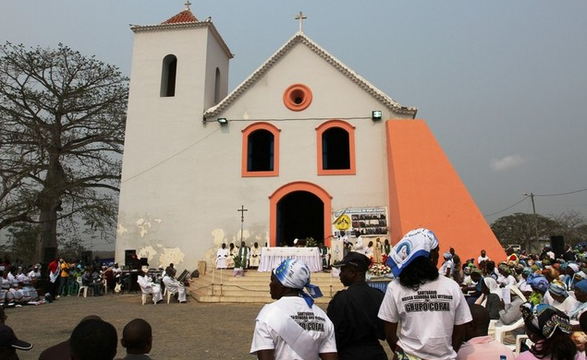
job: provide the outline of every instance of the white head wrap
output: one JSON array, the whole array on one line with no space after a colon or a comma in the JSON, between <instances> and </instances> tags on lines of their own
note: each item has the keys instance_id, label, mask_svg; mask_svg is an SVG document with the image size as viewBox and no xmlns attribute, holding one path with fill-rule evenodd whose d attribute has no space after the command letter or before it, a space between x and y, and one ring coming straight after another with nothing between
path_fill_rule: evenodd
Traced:
<instances>
[{"instance_id":1,"label":"white head wrap","mask_svg":"<svg viewBox=\"0 0 587 360\"><path fill-rule=\"evenodd\" d=\"M421 256L429 257L432 250L438 247L438 240L432 231L424 228L420 228L409 231L393 248L388 259L387 264L391 269L395 277L400 275L401 271L414 259Z\"/></svg>"},{"instance_id":2,"label":"white head wrap","mask_svg":"<svg viewBox=\"0 0 587 360\"><path fill-rule=\"evenodd\" d=\"M304 262L294 259L286 259L277 267L273 271L273 273L284 287L302 290L306 288L310 295L306 294L303 290L301 294L311 308L313 302L313 298L317 298L323 296L318 286L310 284L310 270Z\"/></svg>"}]
</instances>

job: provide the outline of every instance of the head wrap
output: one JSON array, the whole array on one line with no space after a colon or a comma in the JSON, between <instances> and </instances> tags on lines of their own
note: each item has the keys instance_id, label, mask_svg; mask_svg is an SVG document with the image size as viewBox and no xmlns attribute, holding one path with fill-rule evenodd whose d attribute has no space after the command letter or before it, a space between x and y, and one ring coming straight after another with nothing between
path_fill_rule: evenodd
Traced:
<instances>
[{"instance_id":1,"label":"head wrap","mask_svg":"<svg viewBox=\"0 0 587 360\"><path fill-rule=\"evenodd\" d=\"M533 273L533 272L532 268L528 267L524 267L523 271L522 269L522 274L529 275Z\"/></svg>"},{"instance_id":2,"label":"head wrap","mask_svg":"<svg viewBox=\"0 0 587 360\"><path fill-rule=\"evenodd\" d=\"M533 333L543 338L550 339L557 329L566 334L570 334L572 330L568 316L561 311L549 305L545 304L532 305L531 303L527 302L520 306L526 327Z\"/></svg>"},{"instance_id":3,"label":"head wrap","mask_svg":"<svg viewBox=\"0 0 587 360\"><path fill-rule=\"evenodd\" d=\"M388 258L387 264L391 269L395 277L399 276L403 269L413 261L416 257L429 257L432 250L438 247L438 240L432 231L424 228L420 228L409 231L393 248Z\"/></svg>"},{"instance_id":4,"label":"head wrap","mask_svg":"<svg viewBox=\"0 0 587 360\"><path fill-rule=\"evenodd\" d=\"M538 275L530 275L528 278L527 283L538 290L543 293L547 291L549 286L549 282L548 281L544 276Z\"/></svg>"},{"instance_id":5,"label":"head wrap","mask_svg":"<svg viewBox=\"0 0 587 360\"><path fill-rule=\"evenodd\" d=\"M574 280L578 281L582 279L587 279L587 274L584 273L586 272L580 271L579 271L574 274Z\"/></svg>"},{"instance_id":6,"label":"head wrap","mask_svg":"<svg viewBox=\"0 0 587 360\"><path fill-rule=\"evenodd\" d=\"M579 271L580 270L579 266L575 263L568 263L567 267L572 269L575 273Z\"/></svg>"},{"instance_id":7,"label":"head wrap","mask_svg":"<svg viewBox=\"0 0 587 360\"><path fill-rule=\"evenodd\" d=\"M281 284L285 287L289 288L302 290L300 293L309 306L312 307L313 302L313 298L317 298L323 296L318 286L310 284L310 271L307 265L302 261L294 259L286 259L277 267L273 271L273 273ZM309 295L303 291L305 287L308 291Z\"/></svg>"},{"instance_id":8,"label":"head wrap","mask_svg":"<svg viewBox=\"0 0 587 360\"><path fill-rule=\"evenodd\" d=\"M501 299L501 291L498 285L496 280L490 276L488 276L483 278L483 281L486 287L489 289L490 293L492 293L497 294Z\"/></svg>"},{"instance_id":9,"label":"head wrap","mask_svg":"<svg viewBox=\"0 0 587 360\"><path fill-rule=\"evenodd\" d=\"M575 289L579 289L580 290L584 293L587 294L587 280L584 279L579 281L574 285Z\"/></svg>"},{"instance_id":10,"label":"head wrap","mask_svg":"<svg viewBox=\"0 0 587 360\"><path fill-rule=\"evenodd\" d=\"M498 269L503 272L507 275L510 275L511 273L511 269L509 265L503 262L499 264Z\"/></svg>"},{"instance_id":11,"label":"head wrap","mask_svg":"<svg viewBox=\"0 0 587 360\"><path fill-rule=\"evenodd\" d=\"M556 280L551 283L549 287L549 291L554 294L559 296L568 297L568 291L567 293L565 284L559 281Z\"/></svg>"},{"instance_id":12,"label":"head wrap","mask_svg":"<svg viewBox=\"0 0 587 360\"><path fill-rule=\"evenodd\" d=\"M449 252L445 252L444 251L443 256L445 260L449 260L452 259L452 254Z\"/></svg>"}]
</instances>

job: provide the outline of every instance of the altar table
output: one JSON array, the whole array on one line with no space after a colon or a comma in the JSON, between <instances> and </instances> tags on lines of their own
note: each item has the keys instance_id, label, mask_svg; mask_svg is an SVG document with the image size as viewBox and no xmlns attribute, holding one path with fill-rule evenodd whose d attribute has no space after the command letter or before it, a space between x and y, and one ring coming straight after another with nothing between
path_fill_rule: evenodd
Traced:
<instances>
[{"instance_id":1,"label":"altar table","mask_svg":"<svg viewBox=\"0 0 587 360\"><path fill-rule=\"evenodd\" d=\"M262 247L261 252L260 263L258 271L263 272L267 272L271 271L281 263L285 259L289 258L301 260L308 265L309 269L313 272L322 271L322 263L318 247Z\"/></svg>"}]
</instances>

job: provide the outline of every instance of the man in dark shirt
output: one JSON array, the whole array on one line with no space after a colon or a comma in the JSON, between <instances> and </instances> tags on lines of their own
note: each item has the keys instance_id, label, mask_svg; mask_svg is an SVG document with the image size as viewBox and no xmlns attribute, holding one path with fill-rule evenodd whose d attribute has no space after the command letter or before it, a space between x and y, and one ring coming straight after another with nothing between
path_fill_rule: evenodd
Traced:
<instances>
[{"instance_id":1,"label":"man in dark shirt","mask_svg":"<svg viewBox=\"0 0 587 360\"><path fill-rule=\"evenodd\" d=\"M388 360L387 356L379 340L385 340L384 325L377 315L385 294L379 290L369 287L365 280L365 275L371 262L365 255L352 251L341 260L332 266L340 268L340 281L348 288L337 293L330 302L327 309L327 314L334 324L338 354L340 360L353 359Z\"/></svg>"}]
</instances>

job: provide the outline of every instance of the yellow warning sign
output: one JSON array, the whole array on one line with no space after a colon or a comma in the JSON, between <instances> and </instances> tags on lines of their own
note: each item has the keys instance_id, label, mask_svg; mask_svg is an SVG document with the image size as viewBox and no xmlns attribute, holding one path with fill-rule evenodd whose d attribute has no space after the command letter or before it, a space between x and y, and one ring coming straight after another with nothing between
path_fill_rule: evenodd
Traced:
<instances>
[{"instance_id":1,"label":"yellow warning sign","mask_svg":"<svg viewBox=\"0 0 587 360\"><path fill-rule=\"evenodd\" d=\"M337 229L340 230L348 230L351 226L351 220L349 216L345 214L343 214L336 220L334 224Z\"/></svg>"}]
</instances>

